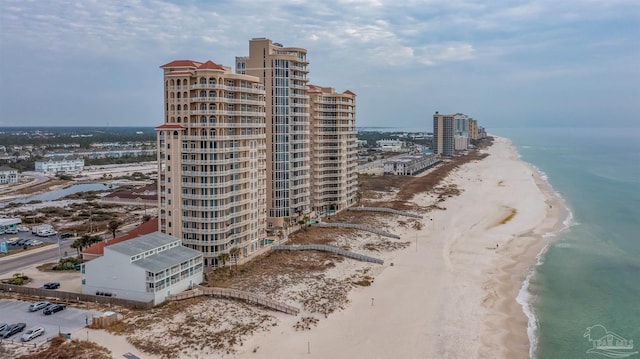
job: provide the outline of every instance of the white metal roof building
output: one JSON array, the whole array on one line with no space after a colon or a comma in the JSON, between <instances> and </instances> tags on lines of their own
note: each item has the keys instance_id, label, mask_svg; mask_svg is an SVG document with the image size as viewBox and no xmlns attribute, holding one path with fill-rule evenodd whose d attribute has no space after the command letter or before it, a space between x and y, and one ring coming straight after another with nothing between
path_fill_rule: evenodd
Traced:
<instances>
[{"instance_id":1,"label":"white metal roof building","mask_svg":"<svg viewBox=\"0 0 640 359\"><path fill-rule=\"evenodd\" d=\"M179 293L203 281L203 264L201 252L183 246L180 239L160 232L155 232L105 247L103 256L85 263L82 269L82 294L97 294L115 296L120 298L146 302L153 300L155 305L162 303L169 295Z\"/></svg>"},{"instance_id":2,"label":"white metal roof building","mask_svg":"<svg viewBox=\"0 0 640 359\"><path fill-rule=\"evenodd\" d=\"M433 166L441 161L438 156L434 154L414 154L412 155L407 155L395 158L384 163L384 174L401 175L413 175Z\"/></svg>"}]
</instances>

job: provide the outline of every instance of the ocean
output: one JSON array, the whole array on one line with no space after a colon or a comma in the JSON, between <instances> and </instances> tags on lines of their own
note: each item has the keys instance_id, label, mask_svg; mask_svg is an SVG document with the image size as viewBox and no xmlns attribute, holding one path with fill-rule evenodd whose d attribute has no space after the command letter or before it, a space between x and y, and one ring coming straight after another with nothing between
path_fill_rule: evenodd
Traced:
<instances>
[{"instance_id":1,"label":"ocean","mask_svg":"<svg viewBox=\"0 0 640 359\"><path fill-rule=\"evenodd\" d=\"M552 242L540 256L538 262L525 282L518 299L526 299L523 306L529 318L530 357L542 359L553 358L640 358L640 128L523 128L517 129L492 129L490 133L511 139L522 159L541 171L557 193L563 197L571 213L568 227L559 233L547 234L553 237Z\"/></svg>"}]
</instances>

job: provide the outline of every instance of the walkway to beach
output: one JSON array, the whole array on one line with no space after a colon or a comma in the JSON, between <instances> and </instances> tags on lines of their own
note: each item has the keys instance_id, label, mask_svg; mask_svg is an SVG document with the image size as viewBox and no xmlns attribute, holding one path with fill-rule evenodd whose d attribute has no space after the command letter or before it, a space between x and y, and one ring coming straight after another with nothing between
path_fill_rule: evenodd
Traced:
<instances>
[{"instance_id":1,"label":"walkway to beach","mask_svg":"<svg viewBox=\"0 0 640 359\"><path fill-rule=\"evenodd\" d=\"M380 212L384 212L391 213L399 215L404 216L421 219L423 218L422 216L409 212L397 210L389 208L377 207L350 207L346 209L349 211L363 211Z\"/></svg>"},{"instance_id":2,"label":"walkway to beach","mask_svg":"<svg viewBox=\"0 0 640 359\"><path fill-rule=\"evenodd\" d=\"M364 225L345 223L316 223L310 225L312 226L330 228L350 228L367 231L373 233L383 236L392 238L396 239L400 239L400 236L370 227L364 226Z\"/></svg>"},{"instance_id":3,"label":"walkway to beach","mask_svg":"<svg viewBox=\"0 0 640 359\"><path fill-rule=\"evenodd\" d=\"M169 298L170 301L184 300L185 299L204 295L228 299L239 299L254 304L263 306L274 310L293 315L298 315L300 310L297 308L271 299L266 297L249 292L234 289L213 287L195 286L194 289L177 294L171 295Z\"/></svg>"},{"instance_id":4,"label":"walkway to beach","mask_svg":"<svg viewBox=\"0 0 640 359\"><path fill-rule=\"evenodd\" d=\"M276 245L271 248L274 250L314 250L330 252L338 254L347 257L362 261L370 262L379 264L383 264L385 262L381 259L380 259L352 252L336 247L332 246L316 244L311 244L309 245Z\"/></svg>"}]
</instances>

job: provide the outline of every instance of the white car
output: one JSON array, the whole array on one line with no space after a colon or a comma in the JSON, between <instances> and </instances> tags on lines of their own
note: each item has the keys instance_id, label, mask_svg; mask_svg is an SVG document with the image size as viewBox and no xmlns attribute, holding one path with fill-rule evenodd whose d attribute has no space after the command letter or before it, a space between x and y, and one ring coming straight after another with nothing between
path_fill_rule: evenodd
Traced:
<instances>
[{"instance_id":1,"label":"white car","mask_svg":"<svg viewBox=\"0 0 640 359\"><path fill-rule=\"evenodd\" d=\"M52 230L50 231L46 231L38 232L37 235L41 237L48 237L57 235L59 233L56 231Z\"/></svg>"},{"instance_id":2,"label":"white car","mask_svg":"<svg viewBox=\"0 0 640 359\"><path fill-rule=\"evenodd\" d=\"M29 341L43 334L44 334L45 331L43 327L33 327L28 330L22 335L21 340L24 342Z\"/></svg>"},{"instance_id":3,"label":"white car","mask_svg":"<svg viewBox=\"0 0 640 359\"><path fill-rule=\"evenodd\" d=\"M29 232L29 228L24 226L20 226L16 228L18 229L17 230L20 232Z\"/></svg>"},{"instance_id":4,"label":"white car","mask_svg":"<svg viewBox=\"0 0 640 359\"><path fill-rule=\"evenodd\" d=\"M35 239L29 241L28 240L27 245L31 246L35 246L38 245L43 244L43 242L39 240Z\"/></svg>"}]
</instances>

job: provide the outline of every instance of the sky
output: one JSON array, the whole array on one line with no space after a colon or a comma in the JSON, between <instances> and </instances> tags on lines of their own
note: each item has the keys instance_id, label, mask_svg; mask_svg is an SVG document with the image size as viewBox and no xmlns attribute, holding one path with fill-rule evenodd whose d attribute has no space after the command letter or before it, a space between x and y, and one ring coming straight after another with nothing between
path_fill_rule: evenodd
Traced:
<instances>
[{"instance_id":1,"label":"sky","mask_svg":"<svg viewBox=\"0 0 640 359\"><path fill-rule=\"evenodd\" d=\"M467 0L431 1L399 0L244 0L202 1L134 0L122 1L100 0L0 0L0 126L156 126L163 123L162 65L176 59L209 60L233 68L235 57L247 55L250 38L266 37L287 47L301 47L308 50L310 84L357 93L357 127L388 126L421 131L431 131L433 113L466 113L489 130L500 127L640 127L640 0L564 0L534 1L502 0L481 1Z\"/></svg>"}]
</instances>

